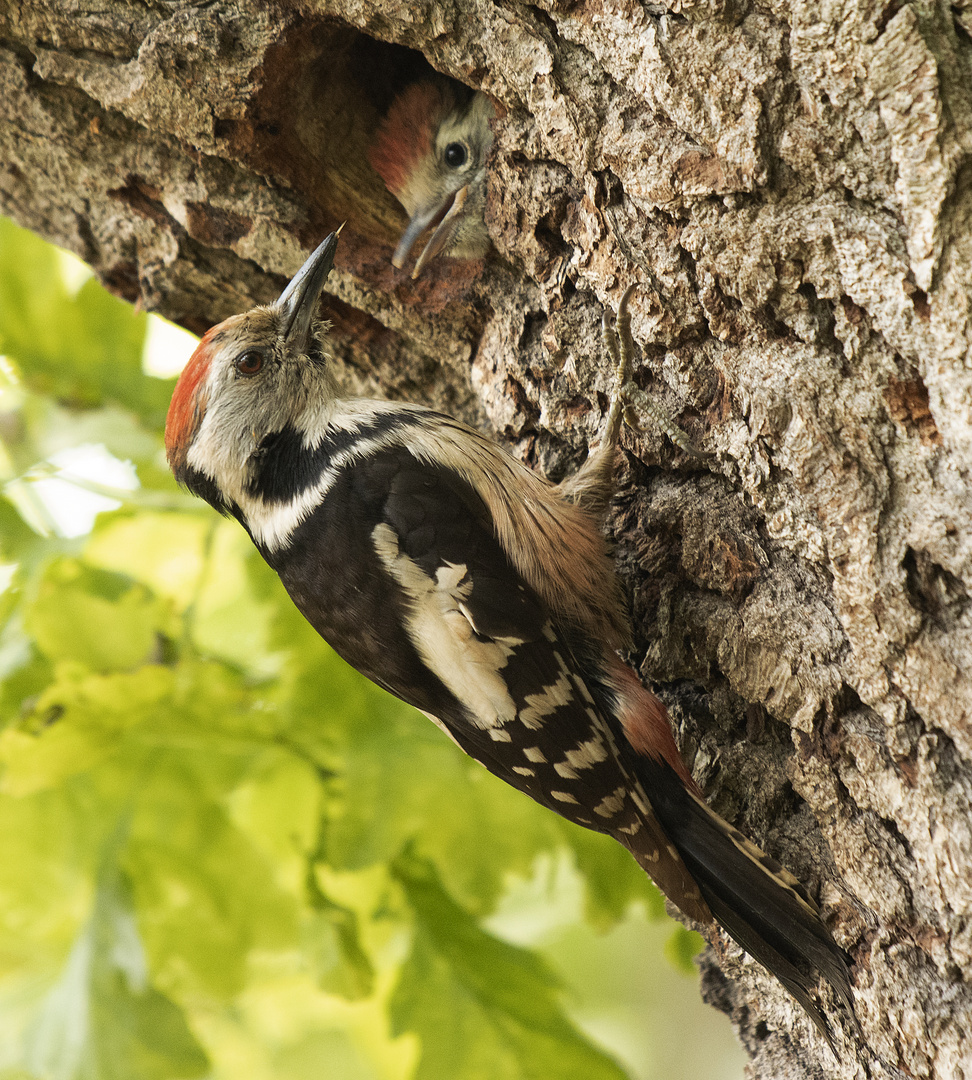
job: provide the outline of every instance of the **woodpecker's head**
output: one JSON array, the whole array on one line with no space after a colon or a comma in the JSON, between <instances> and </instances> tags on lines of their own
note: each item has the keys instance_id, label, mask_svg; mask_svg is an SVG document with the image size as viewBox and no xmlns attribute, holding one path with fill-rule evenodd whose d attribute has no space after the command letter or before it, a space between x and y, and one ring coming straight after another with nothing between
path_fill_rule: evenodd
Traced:
<instances>
[{"instance_id":1,"label":"woodpecker's head","mask_svg":"<svg viewBox=\"0 0 972 1080\"><path fill-rule=\"evenodd\" d=\"M167 459L178 481L222 511L245 505L252 498L257 466L272 439L285 431L309 442L324 428L335 393L323 344L325 325L315 318L320 294L333 264L338 232L330 234L309 257L276 302L227 319L207 332L177 382L168 412L165 433Z\"/></svg>"},{"instance_id":2,"label":"woodpecker's head","mask_svg":"<svg viewBox=\"0 0 972 1080\"><path fill-rule=\"evenodd\" d=\"M411 85L395 99L370 150L369 159L391 192L404 207L410 219L391 260L400 269L420 235L431 225L435 229L416 262L413 278L437 255L444 254L464 258L479 258L489 249L489 240L484 221L486 156L494 138L489 123L496 113L488 97L478 92L463 103L451 86L443 83L424 82Z\"/></svg>"}]
</instances>

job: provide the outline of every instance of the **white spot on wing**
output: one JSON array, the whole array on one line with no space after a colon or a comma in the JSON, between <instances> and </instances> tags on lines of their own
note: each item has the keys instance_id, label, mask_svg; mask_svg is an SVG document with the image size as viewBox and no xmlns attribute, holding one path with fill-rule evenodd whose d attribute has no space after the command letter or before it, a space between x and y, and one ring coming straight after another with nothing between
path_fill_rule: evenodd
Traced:
<instances>
[{"instance_id":1,"label":"white spot on wing","mask_svg":"<svg viewBox=\"0 0 972 1080\"><path fill-rule=\"evenodd\" d=\"M565 669L555 683L544 687L540 692L526 696L524 705L519 714L519 718L526 728L533 730L541 728L544 719L552 714L559 708L569 703L573 697L572 681Z\"/></svg>"},{"instance_id":2,"label":"white spot on wing","mask_svg":"<svg viewBox=\"0 0 972 1080\"><path fill-rule=\"evenodd\" d=\"M612 817L622 809L624 804L625 787L619 787L610 795L605 797L598 805L594 807L594 812L601 817Z\"/></svg>"},{"instance_id":3,"label":"white spot on wing","mask_svg":"<svg viewBox=\"0 0 972 1080\"><path fill-rule=\"evenodd\" d=\"M566 762L575 769L581 769L590 767L608 758L608 751L600 734L595 734L593 738L580 743L575 749L567 751L565 755Z\"/></svg>"}]
</instances>

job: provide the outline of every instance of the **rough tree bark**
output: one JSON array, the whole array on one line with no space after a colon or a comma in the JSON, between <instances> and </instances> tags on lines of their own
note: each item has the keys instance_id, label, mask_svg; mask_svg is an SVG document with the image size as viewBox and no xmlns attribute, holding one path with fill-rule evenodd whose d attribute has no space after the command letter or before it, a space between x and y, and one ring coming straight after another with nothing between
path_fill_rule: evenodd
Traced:
<instances>
[{"instance_id":1,"label":"rough tree bark","mask_svg":"<svg viewBox=\"0 0 972 1080\"><path fill-rule=\"evenodd\" d=\"M277 291L327 229L348 219L328 306L345 380L364 390L430 402L498 432L525 459L556 477L580 457L606 406L611 371L598 342L601 310L635 281L634 331L644 350L637 376L714 457L701 465L657 433L624 435L628 462L611 524L637 630L637 665L672 707L682 747L713 803L818 891L837 939L854 955L858 1009L870 1046L889 1063L874 1073L951 1079L972 1074L972 683L972 497L972 364L968 285L972 268L972 5L892 0L671 0L671 5L621 0L308 0L274 5L258 1L5 0L0 6L0 208L88 261L112 290L197 330ZM388 262L402 216L366 162L366 146L393 94L428 65L488 92L500 109L486 215L496 251L483 262L435 266L415 284ZM838 1068L779 986L729 946L704 960L706 996L731 1016L760 1077L862 1076L850 1057Z\"/></svg>"}]
</instances>

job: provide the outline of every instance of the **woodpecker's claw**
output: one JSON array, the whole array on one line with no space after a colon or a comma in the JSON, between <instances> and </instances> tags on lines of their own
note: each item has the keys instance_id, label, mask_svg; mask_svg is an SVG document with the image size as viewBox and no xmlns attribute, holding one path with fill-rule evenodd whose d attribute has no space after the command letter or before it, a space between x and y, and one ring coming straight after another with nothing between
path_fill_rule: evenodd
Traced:
<instances>
[{"instance_id":1,"label":"woodpecker's claw","mask_svg":"<svg viewBox=\"0 0 972 1080\"><path fill-rule=\"evenodd\" d=\"M621 420L638 433L643 433L639 415L647 413L675 445L694 458L704 459L712 456L696 448L684 431L679 428L668 412L634 383L632 362L636 348L631 332L630 300L635 290L635 285L630 285L622 295L613 319L609 310L605 310L602 320L602 338L604 346L616 370L617 388L606 422L606 438L616 441L620 432Z\"/></svg>"}]
</instances>

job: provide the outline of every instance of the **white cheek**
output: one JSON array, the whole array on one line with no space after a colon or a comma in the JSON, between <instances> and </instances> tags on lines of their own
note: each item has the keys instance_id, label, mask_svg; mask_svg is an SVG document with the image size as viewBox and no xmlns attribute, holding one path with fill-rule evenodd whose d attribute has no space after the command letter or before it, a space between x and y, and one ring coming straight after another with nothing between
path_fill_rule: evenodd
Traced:
<instances>
[{"instance_id":1,"label":"white cheek","mask_svg":"<svg viewBox=\"0 0 972 1080\"><path fill-rule=\"evenodd\" d=\"M249 460L267 431L272 411L268 407L275 399L268 386L238 376L231 366L225 363L210 372L205 392L209 403L199 429L187 455L188 464L214 479L226 497L238 502L247 478Z\"/></svg>"},{"instance_id":2,"label":"white cheek","mask_svg":"<svg viewBox=\"0 0 972 1080\"><path fill-rule=\"evenodd\" d=\"M253 530L272 548L279 545L319 499L306 492L296 507L267 506L246 491L252 472L251 459L267 435L291 426L302 434L306 445L313 445L327 426L336 404L326 372L297 366L272 368L260 375L249 378L238 376L229 362L210 373L205 392L209 404L187 455L188 465L213 479L227 501L234 503L244 511ZM281 513L287 520L278 522Z\"/></svg>"},{"instance_id":3,"label":"white cheek","mask_svg":"<svg viewBox=\"0 0 972 1080\"><path fill-rule=\"evenodd\" d=\"M246 480L247 464L258 443L252 424L252 416L248 424L247 411L224 400L218 410L208 409L187 456L188 464L214 479L225 495L238 502Z\"/></svg>"}]
</instances>

